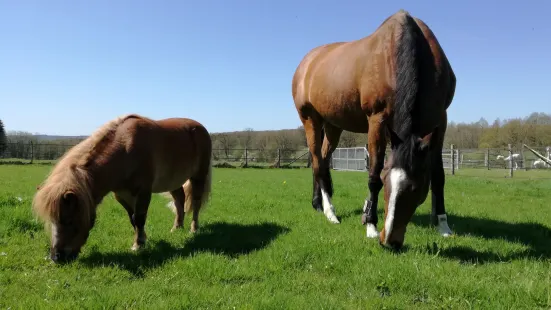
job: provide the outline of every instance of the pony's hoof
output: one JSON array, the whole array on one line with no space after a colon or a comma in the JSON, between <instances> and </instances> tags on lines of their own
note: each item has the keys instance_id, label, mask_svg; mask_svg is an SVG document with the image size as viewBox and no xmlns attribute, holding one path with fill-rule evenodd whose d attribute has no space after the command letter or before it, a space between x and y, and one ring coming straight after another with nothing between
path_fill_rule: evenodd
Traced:
<instances>
[{"instance_id":1,"label":"pony's hoof","mask_svg":"<svg viewBox=\"0 0 551 310\"><path fill-rule=\"evenodd\" d=\"M379 237L379 233L375 225L371 223L368 223L366 226L366 237L369 238L374 239Z\"/></svg>"},{"instance_id":2,"label":"pony's hoof","mask_svg":"<svg viewBox=\"0 0 551 310\"><path fill-rule=\"evenodd\" d=\"M141 244L141 245L137 243L136 244L135 242L131 248L132 251L136 252L144 248L145 246L145 244Z\"/></svg>"},{"instance_id":3,"label":"pony's hoof","mask_svg":"<svg viewBox=\"0 0 551 310\"><path fill-rule=\"evenodd\" d=\"M175 227L171 228L170 232L172 233L182 228L182 226L173 226Z\"/></svg>"}]
</instances>

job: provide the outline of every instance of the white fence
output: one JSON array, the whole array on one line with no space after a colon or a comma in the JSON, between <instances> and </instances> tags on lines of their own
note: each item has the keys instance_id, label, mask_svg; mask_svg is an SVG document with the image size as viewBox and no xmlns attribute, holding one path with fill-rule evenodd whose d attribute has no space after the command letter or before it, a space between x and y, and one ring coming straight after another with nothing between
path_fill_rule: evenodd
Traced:
<instances>
[{"instance_id":1,"label":"white fence","mask_svg":"<svg viewBox=\"0 0 551 310\"><path fill-rule=\"evenodd\" d=\"M365 147L353 147L351 148L337 148L334 152L331 159L331 166L334 170L357 171L367 171L369 166L369 153ZM452 169L452 162L454 165L456 170L459 169L459 152L455 151L454 154L455 159L453 162L450 149L442 149L442 156L444 169ZM385 161L386 159L386 153L385 155Z\"/></svg>"}]
</instances>

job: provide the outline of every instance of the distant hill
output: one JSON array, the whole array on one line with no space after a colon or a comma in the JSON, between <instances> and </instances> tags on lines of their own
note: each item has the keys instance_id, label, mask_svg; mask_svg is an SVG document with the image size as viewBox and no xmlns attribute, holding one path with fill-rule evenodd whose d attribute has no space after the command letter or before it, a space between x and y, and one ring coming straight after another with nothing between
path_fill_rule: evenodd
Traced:
<instances>
[{"instance_id":1,"label":"distant hill","mask_svg":"<svg viewBox=\"0 0 551 310\"><path fill-rule=\"evenodd\" d=\"M49 141L74 139L78 140L82 140L88 137L86 136L68 136L50 135L32 135L39 141Z\"/></svg>"}]
</instances>

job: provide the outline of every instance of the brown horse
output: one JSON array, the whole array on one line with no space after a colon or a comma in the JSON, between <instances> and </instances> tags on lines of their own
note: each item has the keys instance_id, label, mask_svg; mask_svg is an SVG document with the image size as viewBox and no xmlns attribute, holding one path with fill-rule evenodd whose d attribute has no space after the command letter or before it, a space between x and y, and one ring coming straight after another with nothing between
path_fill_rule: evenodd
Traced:
<instances>
[{"instance_id":1,"label":"brown horse","mask_svg":"<svg viewBox=\"0 0 551 310\"><path fill-rule=\"evenodd\" d=\"M39 188L33 200L33 207L36 213L51 226L51 258L54 262L75 260L95 223L97 207L108 193L112 191L116 199L126 210L131 223L135 231L133 250L137 250L146 244L145 223L152 193L171 191L176 211L173 229L181 228L184 220L184 210L193 210L191 232L197 231L199 210L209 197L211 185L211 160L212 146L209 132L199 123L193 120L184 118L173 118L156 121L139 115L132 114L120 117L105 124L89 137L69 150L57 163L45 181Z\"/></svg>"},{"instance_id":2,"label":"brown horse","mask_svg":"<svg viewBox=\"0 0 551 310\"><path fill-rule=\"evenodd\" d=\"M297 111L304 127L309 148L312 155L313 183L313 195L312 204L315 209L324 212L330 222L339 223L332 203L333 187L329 167L329 160L338 143L343 130L359 133L367 133L368 149L370 160L368 188L370 193L363 206L362 224L367 224L367 237L374 238L380 237L381 244L399 248L403 243L406 227L416 209L426 198L430 183L432 192L432 219L443 236L450 235L444 203L444 185L445 181L441 151L447 124L447 110L454 96L456 79L451 67L435 36L424 22L411 16L408 12L401 10L385 20L373 34L355 41L331 43L312 49L302 60L293 76L292 93ZM379 193L385 182L385 223L380 235L377 230L377 206ZM391 153L382 178L384 157L388 137L391 141Z\"/></svg>"}]
</instances>

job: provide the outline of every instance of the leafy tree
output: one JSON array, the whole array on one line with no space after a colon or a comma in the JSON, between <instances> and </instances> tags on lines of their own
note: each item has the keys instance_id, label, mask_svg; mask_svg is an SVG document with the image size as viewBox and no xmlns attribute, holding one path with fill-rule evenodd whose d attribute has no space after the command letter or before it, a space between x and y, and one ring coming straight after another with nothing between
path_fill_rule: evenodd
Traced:
<instances>
[{"instance_id":1,"label":"leafy tree","mask_svg":"<svg viewBox=\"0 0 551 310\"><path fill-rule=\"evenodd\" d=\"M0 155L3 154L7 147L7 138L5 129L2 120L0 120Z\"/></svg>"}]
</instances>

